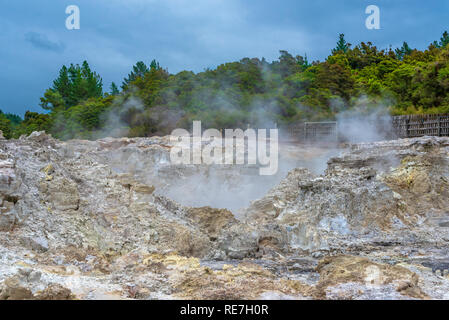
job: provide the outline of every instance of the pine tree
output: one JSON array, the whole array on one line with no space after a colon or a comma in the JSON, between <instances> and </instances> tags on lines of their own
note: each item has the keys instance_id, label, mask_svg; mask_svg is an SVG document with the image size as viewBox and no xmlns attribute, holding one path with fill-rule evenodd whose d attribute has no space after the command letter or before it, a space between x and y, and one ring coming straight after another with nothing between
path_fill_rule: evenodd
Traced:
<instances>
[{"instance_id":1,"label":"pine tree","mask_svg":"<svg viewBox=\"0 0 449 320\"><path fill-rule=\"evenodd\" d=\"M160 68L159 62L158 62L154 59L153 59L150 64L150 70L159 70Z\"/></svg>"},{"instance_id":2,"label":"pine tree","mask_svg":"<svg viewBox=\"0 0 449 320\"><path fill-rule=\"evenodd\" d=\"M150 70L145 64L143 61L139 61L133 66L133 70L129 73L127 78L125 78L122 84L122 90L126 90L129 84L134 81L139 77L143 78ZM153 66L153 62L156 62L153 59L152 64L152 68L154 67L155 68L160 66L158 64Z\"/></svg>"},{"instance_id":3,"label":"pine tree","mask_svg":"<svg viewBox=\"0 0 449 320\"><path fill-rule=\"evenodd\" d=\"M332 50L332 54L342 53L346 53L349 49L351 45L352 44L347 43L344 37L344 34L340 34L339 37L336 48Z\"/></svg>"},{"instance_id":4,"label":"pine tree","mask_svg":"<svg viewBox=\"0 0 449 320\"><path fill-rule=\"evenodd\" d=\"M434 41L434 46L438 48L442 48L446 47L449 43L449 33L446 31L445 31L440 39L440 42Z\"/></svg>"},{"instance_id":5,"label":"pine tree","mask_svg":"<svg viewBox=\"0 0 449 320\"><path fill-rule=\"evenodd\" d=\"M1 111L0 109L0 116L3 115L6 119L10 120L11 124L11 125L16 126L14 125L19 125L23 120L20 116L15 114L9 113L3 113L2 109Z\"/></svg>"},{"instance_id":6,"label":"pine tree","mask_svg":"<svg viewBox=\"0 0 449 320\"><path fill-rule=\"evenodd\" d=\"M301 70L303 71L310 67L310 66L307 55L306 53L304 57L303 57L299 55L296 56L296 60L298 65L299 65Z\"/></svg>"},{"instance_id":7,"label":"pine tree","mask_svg":"<svg viewBox=\"0 0 449 320\"><path fill-rule=\"evenodd\" d=\"M66 66L63 66L60 71L59 73L59 77L53 82L53 90L54 90L60 93L60 94L63 98L65 103L68 104L68 96L69 98L71 88L69 87L71 86L69 78L68 70Z\"/></svg>"},{"instance_id":8,"label":"pine tree","mask_svg":"<svg viewBox=\"0 0 449 320\"><path fill-rule=\"evenodd\" d=\"M407 42L404 42L401 48L398 48L395 50L396 56L397 59L402 61L404 58L406 56L411 54L413 50L410 48Z\"/></svg>"},{"instance_id":9,"label":"pine tree","mask_svg":"<svg viewBox=\"0 0 449 320\"><path fill-rule=\"evenodd\" d=\"M118 95L120 93L118 88L116 84L113 82L112 81L110 88L110 94L113 95Z\"/></svg>"},{"instance_id":10,"label":"pine tree","mask_svg":"<svg viewBox=\"0 0 449 320\"><path fill-rule=\"evenodd\" d=\"M77 64L71 64L69 68L63 66L60 70L58 78L53 82L53 86L45 92L44 97L41 98L41 106L47 110L51 110L57 106L68 108L77 105L82 101L93 97L97 98L103 96L102 81L101 77L96 73L91 70L87 61L84 61L81 67Z\"/></svg>"},{"instance_id":11,"label":"pine tree","mask_svg":"<svg viewBox=\"0 0 449 320\"><path fill-rule=\"evenodd\" d=\"M82 65L81 72L83 80L84 79L88 97L101 97L103 93L102 90L102 79L94 72L92 72L87 62L88 61L84 61Z\"/></svg>"}]
</instances>

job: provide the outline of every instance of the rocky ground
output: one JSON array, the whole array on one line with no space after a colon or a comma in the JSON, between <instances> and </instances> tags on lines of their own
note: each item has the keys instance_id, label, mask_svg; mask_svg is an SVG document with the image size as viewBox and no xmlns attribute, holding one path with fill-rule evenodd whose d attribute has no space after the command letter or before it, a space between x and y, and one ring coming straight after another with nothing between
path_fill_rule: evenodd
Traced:
<instances>
[{"instance_id":1,"label":"rocky ground","mask_svg":"<svg viewBox=\"0 0 449 320\"><path fill-rule=\"evenodd\" d=\"M95 141L58 141L43 133L36 132L18 140L0 140L0 299L449 299L449 138L428 137L352 145L328 160L326 171L320 175L314 158L326 156L326 152L304 157L311 148L283 148L292 161L301 152L303 162L291 162L261 188L253 167L172 166L169 160L170 143L168 137L107 139ZM238 200L248 200L248 205L238 210L225 204L225 189ZM217 206L229 209L195 206L202 201L191 197L192 189ZM180 204L184 198L193 201ZM242 186L251 186L243 193ZM308 168L294 168L301 164Z\"/></svg>"}]
</instances>

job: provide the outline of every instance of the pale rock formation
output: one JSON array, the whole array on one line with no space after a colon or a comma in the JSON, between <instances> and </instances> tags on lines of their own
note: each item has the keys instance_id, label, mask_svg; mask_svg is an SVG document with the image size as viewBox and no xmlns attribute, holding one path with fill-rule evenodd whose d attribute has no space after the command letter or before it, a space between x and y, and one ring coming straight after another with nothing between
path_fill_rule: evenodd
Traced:
<instances>
[{"instance_id":1,"label":"pale rock formation","mask_svg":"<svg viewBox=\"0 0 449 320\"><path fill-rule=\"evenodd\" d=\"M227 184L246 183L256 169L250 166L241 168L185 165L171 165L169 155L171 146L169 137L105 139L94 141L76 140L61 142L40 131L16 140L0 140L0 299L160 299L183 298L212 299L254 299L275 297L289 299L448 299L449 283L447 276L431 272L449 260L449 138L427 137L354 145L339 156L331 158L324 174L318 175L304 168L293 169L280 183L238 215L224 208L183 206L167 196L180 179L193 185L212 177ZM211 194L220 189L219 183Z\"/></svg>"}]
</instances>

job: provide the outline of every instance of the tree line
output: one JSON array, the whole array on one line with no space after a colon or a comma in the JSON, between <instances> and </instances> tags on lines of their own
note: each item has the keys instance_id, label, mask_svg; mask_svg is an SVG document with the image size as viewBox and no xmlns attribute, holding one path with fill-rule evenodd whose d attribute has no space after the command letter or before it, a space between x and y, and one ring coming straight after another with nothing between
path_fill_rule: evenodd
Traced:
<instances>
[{"instance_id":1,"label":"tree line","mask_svg":"<svg viewBox=\"0 0 449 320\"><path fill-rule=\"evenodd\" d=\"M249 124L255 127L270 126L274 123L285 125L302 121L333 120L339 112L363 106L368 110L382 108L391 114L449 113L449 34L445 31L440 39L431 43L425 50L412 49L405 41L400 48L380 49L370 42L362 42L355 46L347 42L343 33L339 36L336 46L324 61L309 61L307 56L294 55L282 50L278 59L272 62L256 58L245 58L196 73L187 70L172 75L155 60L148 65L141 61L136 63L120 86L113 82L107 92L103 88L102 77L92 70L87 62L62 67L57 78L40 99L40 105L46 113L26 112L23 119L17 115L0 112L0 128L6 138L15 138L41 129L60 139L93 139L111 135L142 136L163 135L178 127L189 129L193 120L201 120L206 128L245 128Z\"/></svg>"}]
</instances>

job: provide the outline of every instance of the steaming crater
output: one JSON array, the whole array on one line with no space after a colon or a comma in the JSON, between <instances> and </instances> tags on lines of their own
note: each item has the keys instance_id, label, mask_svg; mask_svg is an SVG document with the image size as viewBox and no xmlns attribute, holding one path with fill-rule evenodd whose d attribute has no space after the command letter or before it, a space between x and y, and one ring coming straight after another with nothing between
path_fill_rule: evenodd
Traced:
<instances>
[{"instance_id":1,"label":"steaming crater","mask_svg":"<svg viewBox=\"0 0 449 320\"><path fill-rule=\"evenodd\" d=\"M241 210L249 206L252 201L259 199L286 177L289 171L298 167L304 167L317 174L324 172L329 158L339 153L340 149L330 146L312 146L282 143L279 144L279 164L277 174L270 176L259 176L259 166L253 165L174 165L170 163L169 147L164 148L157 144L148 145L149 140L141 139L128 139L125 145L113 150L107 148L101 155L101 162L106 163L119 173L131 173L137 181L154 186L157 194L167 197L185 206L196 207L209 206L215 208L221 208L230 210L238 217Z\"/></svg>"},{"instance_id":2,"label":"steaming crater","mask_svg":"<svg viewBox=\"0 0 449 320\"><path fill-rule=\"evenodd\" d=\"M173 166L166 166L160 172L161 176L166 177L163 184L159 185L156 192L172 199L183 205L194 207L208 206L216 208L225 208L231 211L238 217L241 210L249 206L251 202L262 197L273 187L286 177L289 171L297 167L304 167L319 175L325 170L327 160L339 151L332 148L305 147L289 145L280 145L279 168L276 174L271 176L259 176L259 167L246 165L216 165L210 166L204 165L176 168L178 175L167 179L173 169Z\"/></svg>"}]
</instances>

